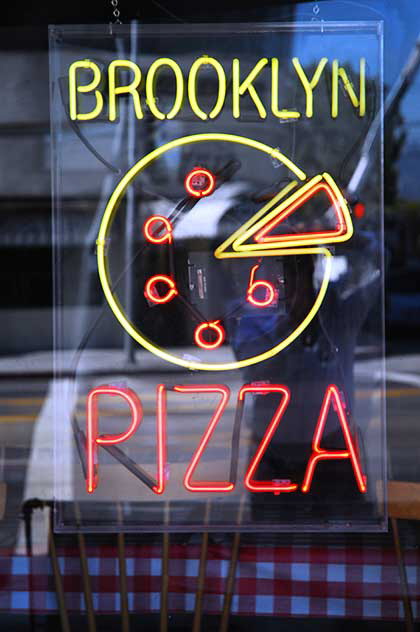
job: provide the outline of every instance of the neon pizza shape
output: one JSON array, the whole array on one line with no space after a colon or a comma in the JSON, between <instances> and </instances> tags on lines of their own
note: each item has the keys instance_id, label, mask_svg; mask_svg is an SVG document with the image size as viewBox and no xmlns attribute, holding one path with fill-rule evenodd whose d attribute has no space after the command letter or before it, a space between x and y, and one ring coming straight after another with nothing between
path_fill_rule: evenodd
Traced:
<instances>
[{"instance_id":1,"label":"neon pizza shape","mask_svg":"<svg viewBox=\"0 0 420 632\"><path fill-rule=\"evenodd\" d=\"M230 249L231 255L245 253L249 256L256 255L256 251L271 251L275 249L278 255L280 250L297 247L322 245L347 241L353 236L353 225L346 200L330 175L325 173L314 177L296 191L277 204L279 200L277 196L253 216L250 220L231 235L216 251L216 257L225 258ZM279 232L281 228L290 217L299 213L306 203L321 192L325 193L329 201L330 209L334 215L335 221L335 227L322 230L308 230L296 232ZM297 183L291 183L290 188L294 189Z\"/></svg>"},{"instance_id":2,"label":"neon pizza shape","mask_svg":"<svg viewBox=\"0 0 420 632\"><path fill-rule=\"evenodd\" d=\"M270 359L296 340L311 322L320 308L327 291L332 269L332 255L326 244L343 242L351 238L353 229L350 213L345 198L329 174L323 173L308 180L304 172L276 148L247 137L220 133L208 133L186 136L173 140L153 150L134 164L118 183L107 204L101 221L97 242L97 257L99 277L105 297L115 317L130 336L147 350L163 360L189 369L210 371L235 370ZM195 332L195 344L205 355L205 359L187 357L157 344L146 336L126 314L113 288L109 270L107 245L113 220L128 187L141 172L167 151L186 145L207 142L219 141L239 144L258 151L283 165L292 173L293 179L249 219L216 248L213 254L216 259L246 258L302 255L321 256L323 260L323 277L316 291L313 304L301 321L294 329L270 348L251 356L232 361L222 361L217 355L217 349L224 341L224 330L219 320L200 325ZM282 230L289 218L300 213L306 203L321 192L328 197L327 206L333 217L333 225L324 230L289 232ZM151 303L158 304L178 299L178 290L166 279L155 275L144 290ZM145 236L149 242L168 247L173 242L172 227L160 216L155 216L145 230ZM263 299L257 294L263 281L253 278L253 292L244 295L244 299L254 299L254 306L261 307L272 303L267 285Z\"/></svg>"}]
</instances>

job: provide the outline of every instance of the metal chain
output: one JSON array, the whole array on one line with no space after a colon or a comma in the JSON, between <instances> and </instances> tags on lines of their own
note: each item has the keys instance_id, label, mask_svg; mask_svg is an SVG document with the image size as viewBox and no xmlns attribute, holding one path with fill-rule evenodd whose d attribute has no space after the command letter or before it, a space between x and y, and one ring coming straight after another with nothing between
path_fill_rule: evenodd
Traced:
<instances>
[{"instance_id":1,"label":"metal chain","mask_svg":"<svg viewBox=\"0 0 420 632\"><path fill-rule=\"evenodd\" d=\"M319 22L320 20L319 18L320 8L317 1L315 3L312 10L313 16L312 14L311 21L314 22Z\"/></svg>"},{"instance_id":2,"label":"metal chain","mask_svg":"<svg viewBox=\"0 0 420 632\"><path fill-rule=\"evenodd\" d=\"M116 24L122 24L122 22L120 19L120 11L118 7L118 0L111 0L111 4L113 8L113 12L114 22Z\"/></svg>"}]
</instances>

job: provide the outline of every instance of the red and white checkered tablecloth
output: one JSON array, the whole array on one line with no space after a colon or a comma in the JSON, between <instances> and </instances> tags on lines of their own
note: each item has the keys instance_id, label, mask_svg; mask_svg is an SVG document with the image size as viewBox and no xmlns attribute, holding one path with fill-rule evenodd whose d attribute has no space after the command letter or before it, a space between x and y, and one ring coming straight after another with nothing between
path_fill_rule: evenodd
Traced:
<instances>
[{"instance_id":1,"label":"red and white checkered tablecloth","mask_svg":"<svg viewBox=\"0 0 420 632\"><path fill-rule=\"evenodd\" d=\"M375 619L399 619L403 617L400 583L395 554L392 548L370 547L262 546L243 545L240 549L231 614L258 615L370 618ZM58 611L49 556L18 556L0 550L0 610L12 613L26 612L30 609L39 614ZM126 555L129 607L132 612L158 612L160 607L162 549L158 546L126 545ZM168 608L170 612L188 612L194 609L200 551L200 545L176 545L170 547ZM117 552L114 546L88 546L88 555L95 610L103 614L119 612L120 602ZM228 546L210 545L208 552L203 612L218 614L221 610L231 552ZM58 548L59 562L62 573L67 607L72 612L84 611L80 564L78 548ZM420 551L408 550L405 555L406 567L414 614L420 613Z\"/></svg>"}]
</instances>

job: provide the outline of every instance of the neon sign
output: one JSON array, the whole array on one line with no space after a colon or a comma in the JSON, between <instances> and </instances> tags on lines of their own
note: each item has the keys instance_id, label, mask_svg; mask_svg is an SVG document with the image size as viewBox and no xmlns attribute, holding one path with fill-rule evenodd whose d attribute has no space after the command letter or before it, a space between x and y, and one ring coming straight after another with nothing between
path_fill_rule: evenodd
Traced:
<instances>
[{"instance_id":1,"label":"neon sign","mask_svg":"<svg viewBox=\"0 0 420 632\"><path fill-rule=\"evenodd\" d=\"M57 350L71 356L75 400L58 397L56 496L62 508L55 519L78 529L68 501L75 499L86 514L86 529L121 530L262 530L377 529L386 512L379 491L385 472L381 369L382 198L380 145L369 130L380 122L381 90L380 25L315 23L271 25L119 25L116 29L56 27L51 59L54 183L57 298ZM86 246L78 292L75 261L60 239L70 206L62 201L73 193L89 206L90 227L80 236ZM359 158L366 137L371 142L368 175ZM86 316L77 326L68 316L77 304ZM353 187L356 174L366 186Z\"/></svg>"},{"instance_id":2,"label":"neon sign","mask_svg":"<svg viewBox=\"0 0 420 632\"><path fill-rule=\"evenodd\" d=\"M104 211L97 239L97 257L99 277L105 297L115 316L125 330L135 341L162 359L187 368L211 371L232 370L255 364L272 357L292 343L306 328L314 318L322 303L327 290L331 271L331 254L327 247L318 244L342 242L351 238L353 231L351 217L344 197L329 174L318 175L296 190L297 182L294 181L286 186L217 248L213 255L217 259L307 255L321 255L325 261L323 278L313 304L303 319L288 336L263 353L233 362L217 362L197 361L177 356L150 341L127 317L113 291L108 268L108 254L106 246L113 219L127 187L147 166L168 150L182 146L210 141L223 141L247 146L273 157L287 167L300 182L306 180L306 174L278 150L253 139L227 134L208 133L179 138L157 148L137 162L123 177L112 194ZM286 216L296 211L308 199L320 190L325 191L334 207L337 218L337 226L335 230L318 234L308 233L297 236L279 236L269 243L265 243L260 230L273 219L276 226ZM224 342L223 324L200 323L193 338L198 346L209 351L216 349ZM169 287L165 295L160 295L156 288L157 278L153 277L146 285L145 292L152 302L166 302L175 297L177 292L174 279L159 279ZM218 330L218 335L214 341L203 336L204 329ZM245 243L258 229L260 242ZM247 291L247 298L252 300L253 295Z\"/></svg>"},{"instance_id":3,"label":"neon sign","mask_svg":"<svg viewBox=\"0 0 420 632\"><path fill-rule=\"evenodd\" d=\"M129 440L139 427L142 415L140 400L131 390L114 387L102 386L91 390L87 397L86 420L87 436L86 449L87 469L86 488L89 493L93 493L97 487L99 466L98 461L97 446L118 444ZM322 467L323 460L350 460L354 471L355 483L361 494L367 492L367 483L358 453L355 440L350 431L342 397L337 386L332 384L327 387L318 420L315 427L312 444L312 451L300 490L305 493L310 490L317 467ZM250 492L290 493L298 491L300 484L287 480L260 481L254 479L266 451L287 411L292 394L285 385L248 384L241 387L238 393L236 425L240 428L243 406L246 395L255 394L261 395L279 394L280 401L259 445L248 466L243 483L245 488ZM170 388L176 393L191 394L220 394L220 399L201 439L184 474L183 483L186 490L192 492L230 493L235 489L235 481L192 481L195 471L229 402L231 390L224 384L207 384L205 385L176 385ZM131 412L131 422L126 432L119 435L99 435L97 401L99 395L119 395L129 403ZM168 389L161 383L157 388L157 409L156 413L157 425L156 437L157 443L157 464L158 480L150 488L156 494L162 494L165 489L166 481L165 477L167 452L167 415L166 394ZM346 444L346 450L329 451L320 447L327 417L331 404L338 416L341 430ZM239 433L234 431L237 441ZM232 463L231 472L235 468Z\"/></svg>"},{"instance_id":4,"label":"neon sign","mask_svg":"<svg viewBox=\"0 0 420 632\"><path fill-rule=\"evenodd\" d=\"M196 59L192 64L186 79L179 63L168 57L156 59L147 70L144 83L144 73L135 62L126 59L112 60L105 75L98 64L91 60L77 60L71 64L68 72L71 119L84 121L97 119L104 109L105 99L100 87L107 78L108 120L114 122L118 117L118 98L122 95L130 95L136 118L140 120L144 118L144 107L147 106L153 116L160 121L174 119L181 113L185 96L194 115L200 120L214 119L222 113L227 99L227 73L232 76L231 88L232 116L236 119L241 118L241 100L245 95L250 98L260 119L266 119L269 109L273 117L282 120L297 119L304 115L307 119L314 116L314 98L317 86L329 62L325 57L320 60L312 77L307 76L299 59L295 56L292 61L297 80L304 91L306 100L305 113L287 109L279 109L279 58L260 58L249 73L243 73L240 58L233 59L229 69L225 68L221 62L211 56L203 56ZM330 81L331 85L331 117L335 119L339 114L339 86L342 85L351 103L361 118L366 115L366 58L359 58L359 95L357 95L348 75L337 59L331 61ZM198 82L200 71L207 67L213 68L217 80L217 92L214 106L209 112L205 112L200 105ZM157 78L162 72L171 74L175 83L172 106L166 113L158 107ZM259 94L255 83L266 72L271 72L271 97L269 106L263 103L263 97ZM79 111L78 95L92 93L95 99L95 106L90 112ZM120 81L120 71L130 72L130 80L122 85ZM87 75L90 79L86 84L82 77ZM145 85L144 95L141 96L141 87Z\"/></svg>"}]
</instances>

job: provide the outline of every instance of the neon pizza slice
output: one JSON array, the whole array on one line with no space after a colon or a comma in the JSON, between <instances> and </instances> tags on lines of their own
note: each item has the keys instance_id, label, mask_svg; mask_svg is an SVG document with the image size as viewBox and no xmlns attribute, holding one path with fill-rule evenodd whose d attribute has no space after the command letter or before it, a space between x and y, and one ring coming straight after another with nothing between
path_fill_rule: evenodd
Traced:
<instances>
[{"instance_id":1,"label":"neon pizza slice","mask_svg":"<svg viewBox=\"0 0 420 632\"><path fill-rule=\"evenodd\" d=\"M353 227L349 210L345 199L331 176L327 172L316 176L273 208L262 217L253 216L255 221L249 223L245 230L236 233L235 238L230 242L233 252L249 252L273 249L284 249L305 246L322 245L347 241L353 235ZM284 222L293 214L298 212L305 204L321 192L325 193L328 198L330 206L335 218L335 226L325 230L309 231L293 233L287 232L282 234L279 230Z\"/></svg>"}]
</instances>

